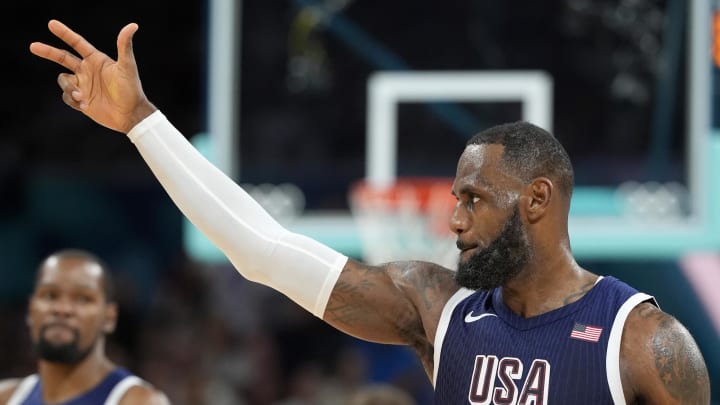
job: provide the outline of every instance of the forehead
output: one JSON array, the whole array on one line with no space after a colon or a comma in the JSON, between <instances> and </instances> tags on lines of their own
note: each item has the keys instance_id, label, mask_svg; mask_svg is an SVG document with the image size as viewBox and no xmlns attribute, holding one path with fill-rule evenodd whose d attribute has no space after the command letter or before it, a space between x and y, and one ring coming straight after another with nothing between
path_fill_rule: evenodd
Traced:
<instances>
[{"instance_id":1,"label":"forehead","mask_svg":"<svg viewBox=\"0 0 720 405\"><path fill-rule=\"evenodd\" d=\"M469 165L477 168L489 166L497 166L504 150L504 146L499 144L471 144L466 147L461 156L459 163L462 165Z\"/></svg>"},{"instance_id":2,"label":"forehead","mask_svg":"<svg viewBox=\"0 0 720 405\"><path fill-rule=\"evenodd\" d=\"M500 161L504 147L498 144L481 144L477 145L467 145L458 162L456 177L456 182L466 183L469 182L478 185L491 185L508 175L501 170Z\"/></svg>"},{"instance_id":3,"label":"forehead","mask_svg":"<svg viewBox=\"0 0 720 405\"><path fill-rule=\"evenodd\" d=\"M102 281L103 273L100 265L82 258L63 258L51 257L43 263L39 271L37 286L50 285L64 287L79 287L102 290Z\"/></svg>"}]
</instances>

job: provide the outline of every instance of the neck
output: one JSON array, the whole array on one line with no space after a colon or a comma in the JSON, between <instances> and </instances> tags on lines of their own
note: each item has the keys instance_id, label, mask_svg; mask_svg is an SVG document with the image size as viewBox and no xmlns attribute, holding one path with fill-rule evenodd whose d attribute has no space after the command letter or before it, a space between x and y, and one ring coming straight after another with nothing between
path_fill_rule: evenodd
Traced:
<instances>
[{"instance_id":1,"label":"neck","mask_svg":"<svg viewBox=\"0 0 720 405\"><path fill-rule=\"evenodd\" d=\"M515 278L502 287L503 301L511 310L519 315L527 318L539 315L567 305L580 299L593 286L597 276L580 267L571 254L568 243L557 244L551 249L539 249L533 253L532 259L523 271Z\"/></svg>"},{"instance_id":2,"label":"neck","mask_svg":"<svg viewBox=\"0 0 720 405\"><path fill-rule=\"evenodd\" d=\"M43 399L45 403L60 403L77 396L89 390L100 382L115 367L104 355L97 346L87 357L77 364L68 364L56 363L40 360L38 366L38 372L43 388Z\"/></svg>"}]
</instances>

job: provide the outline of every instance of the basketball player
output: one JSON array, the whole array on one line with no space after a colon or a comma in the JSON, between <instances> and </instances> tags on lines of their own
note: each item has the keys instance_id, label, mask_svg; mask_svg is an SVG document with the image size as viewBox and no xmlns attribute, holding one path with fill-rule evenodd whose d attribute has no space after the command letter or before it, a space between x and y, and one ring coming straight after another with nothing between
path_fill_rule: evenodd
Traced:
<instances>
[{"instance_id":1,"label":"basketball player","mask_svg":"<svg viewBox=\"0 0 720 405\"><path fill-rule=\"evenodd\" d=\"M22 379L0 381L0 404L15 405L40 405L51 404L74 405L165 405L169 404L165 395L126 370L112 363L105 355L105 335L114 331L118 314L117 304L113 301L110 274L105 265L95 256L85 251L73 250L64 250L51 255L43 261L38 271L35 288L30 298L27 319L31 338L38 360L38 372Z\"/></svg>"},{"instance_id":2,"label":"basketball player","mask_svg":"<svg viewBox=\"0 0 720 405\"><path fill-rule=\"evenodd\" d=\"M456 272L431 263L407 261L372 266L348 258L315 241L284 229L236 184L202 157L145 96L139 78L131 40L138 27L135 23L123 27L117 39L118 61L110 58L60 22L52 20L48 29L71 47L78 55L41 43L30 44L30 51L70 70L58 76L64 102L100 124L127 135L181 211L219 247L243 276L278 290L309 311L345 333L369 341L412 346L435 388L437 404L512 404L709 404L709 378L700 350L687 330L675 318L659 310L652 298L611 277L600 277L578 266L571 253L567 224L574 175L565 151L549 133L525 122L494 127L471 138L460 157L452 191L458 200L449 224L457 236L459 267Z\"/></svg>"}]
</instances>

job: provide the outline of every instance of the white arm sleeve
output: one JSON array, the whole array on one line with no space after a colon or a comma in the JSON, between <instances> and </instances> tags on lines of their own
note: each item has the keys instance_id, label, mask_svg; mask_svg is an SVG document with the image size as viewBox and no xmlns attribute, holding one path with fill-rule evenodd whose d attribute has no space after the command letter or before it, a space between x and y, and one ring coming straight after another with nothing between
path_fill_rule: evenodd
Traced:
<instances>
[{"instance_id":1,"label":"white arm sleeve","mask_svg":"<svg viewBox=\"0 0 720 405\"><path fill-rule=\"evenodd\" d=\"M318 242L304 236L290 232L278 223L238 185L201 155L167 119L160 111L156 111L138 124L127 134L168 194L184 215L218 247L245 278L268 286L279 291L318 317L322 318L331 292L347 260L345 256Z\"/></svg>"}]
</instances>

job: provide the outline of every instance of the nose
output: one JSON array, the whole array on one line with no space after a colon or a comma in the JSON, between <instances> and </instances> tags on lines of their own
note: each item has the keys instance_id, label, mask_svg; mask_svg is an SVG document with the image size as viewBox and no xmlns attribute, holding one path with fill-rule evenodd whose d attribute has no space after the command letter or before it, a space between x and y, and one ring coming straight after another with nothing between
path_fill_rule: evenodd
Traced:
<instances>
[{"instance_id":1,"label":"nose","mask_svg":"<svg viewBox=\"0 0 720 405\"><path fill-rule=\"evenodd\" d=\"M58 316L67 316L73 313L75 309L74 305L70 299L66 298L59 298L53 302L51 309L53 313Z\"/></svg>"},{"instance_id":2,"label":"nose","mask_svg":"<svg viewBox=\"0 0 720 405\"><path fill-rule=\"evenodd\" d=\"M461 209L461 204L459 201L455 206L452 213L450 217L449 226L451 231L456 234L460 235L469 229L469 219L467 215L462 211L465 211Z\"/></svg>"}]
</instances>

